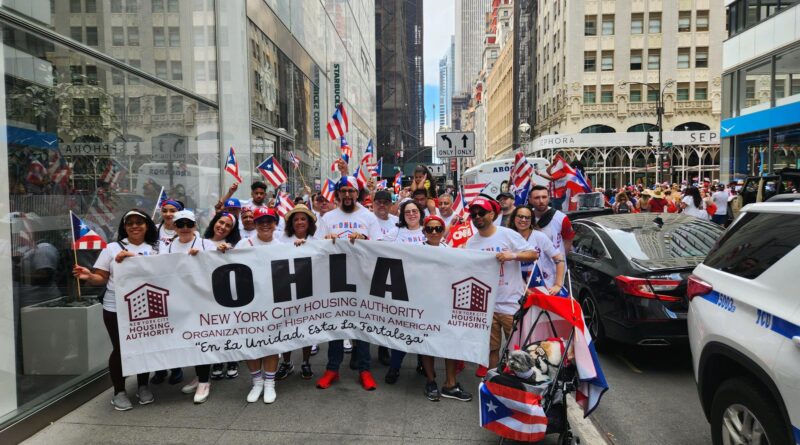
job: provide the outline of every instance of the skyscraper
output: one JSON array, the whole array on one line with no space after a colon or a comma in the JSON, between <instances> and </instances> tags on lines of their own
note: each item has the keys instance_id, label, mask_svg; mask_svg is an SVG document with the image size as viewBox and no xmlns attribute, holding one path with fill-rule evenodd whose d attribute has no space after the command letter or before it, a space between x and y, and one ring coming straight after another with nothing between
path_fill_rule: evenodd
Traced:
<instances>
[{"instance_id":1,"label":"skyscraper","mask_svg":"<svg viewBox=\"0 0 800 445\"><path fill-rule=\"evenodd\" d=\"M481 69L483 48L485 16L491 10L492 0L472 0L468 1L455 1L455 77L454 94L463 93L471 93L473 83Z\"/></svg>"},{"instance_id":2,"label":"skyscraper","mask_svg":"<svg viewBox=\"0 0 800 445\"><path fill-rule=\"evenodd\" d=\"M452 110L452 105L454 74L454 36L451 36L451 44L442 58L439 63L439 97L438 128L451 126Z\"/></svg>"}]
</instances>

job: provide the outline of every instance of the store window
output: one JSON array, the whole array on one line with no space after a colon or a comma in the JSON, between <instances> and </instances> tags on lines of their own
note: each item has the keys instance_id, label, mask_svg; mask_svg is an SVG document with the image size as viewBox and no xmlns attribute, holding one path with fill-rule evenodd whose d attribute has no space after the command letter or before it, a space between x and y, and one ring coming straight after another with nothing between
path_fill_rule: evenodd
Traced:
<instances>
[{"instance_id":1,"label":"store window","mask_svg":"<svg viewBox=\"0 0 800 445\"><path fill-rule=\"evenodd\" d=\"M740 76L740 85L739 92L741 96L739 102L742 108L741 113L744 114L764 109L769 107L771 99L771 60L756 66L744 69Z\"/></svg>"},{"instance_id":2,"label":"store window","mask_svg":"<svg viewBox=\"0 0 800 445\"><path fill-rule=\"evenodd\" d=\"M777 56L775 62L775 85L774 89L775 93L776 105L782 105L800 100L800 48L797 48L784 54Z\"/></svg>"},{"instance_id":3,"label":"store window","mask_svg":"<svg viewBox=\"0 0 800 445\"><path fill-rule=\"evenodd\" d=\"M774 137L772 159L772 171L785 168L798 168L800 160L800 126L795 125L790 127L776 128L774 131Z\"/></svg>"},{"instance_id":4,"label":"store window","mask_svg":"<svg viewBox=\"0 0 800 445\"><path fill-rule=\"evenodd\" d=\"M0 148L2 177L10 193L0 198L9 213L0 216L10 227L10 245L3 245L2 254L8 256L12 268L0 271L0 276L13 287L13 297L4 301L13 317L0 317L0 337L11 354L2 358L7 379L0 379L3 403L0 412L0 428L17 416L33 410L105 369L110 346L105 329L92 321L102 320L97 296L101 289L81 285L80 294L70 273L75 258L71 246L69 211L79 216L107 241L114 240L121 213L135 206L152 213L162 185L170 197L178 198L197 211L201 225L208 223L220 179L219 141L209 136L218 134L218 114L215 107L200 107L199 101L133 75L123 67L111 67L91 57L3 23L2 28L5 58L2 92L6 113L0 119L7 130L7 141ZM170 111L179 112L180 119L164 120L153 126L152 112L164 106L161 97L170 97ZM76 252L79 264L92 265L99 251L82 249ZM124 173L110 178L102 173L110 167ZM157 150L160 146L173 149L165 156ZM93 346L91 351L82 345L81 338ZM81 312L77 318L68 314Z\"/></svg>"}]
</instances>

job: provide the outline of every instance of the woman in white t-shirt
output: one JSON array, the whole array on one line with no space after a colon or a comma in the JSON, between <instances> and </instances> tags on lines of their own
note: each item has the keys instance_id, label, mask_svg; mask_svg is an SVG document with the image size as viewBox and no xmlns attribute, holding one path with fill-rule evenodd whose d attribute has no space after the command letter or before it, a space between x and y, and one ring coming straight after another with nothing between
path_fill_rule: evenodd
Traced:
<instances>
[{"instance_id":1,"label":"woman in white t-shirt","mask_svg":"<svg viewBox=\"0 0 800 445\"><path fill-rule=\"evenodd\" d=\"M175 229L175 224L174 215L178 212L184 210L184 206L181 202L171 199L167 199L161 206L160 211L162 222L158 225L159 241L167 246L177 235Z\"/></svg>"},{"instance_id":2,"label":"woman in white t-shirt","mask_svg":"<svg viewBox=\"0 0 800 445\"><path fill-rule=\"evenodd\" d=\"M556 248L546 234L541 231L533 230L532 225L533 212L528 206L517 206L509 216L509 228L519 233L529 244L531 249L536 250L539 254L539 258L533 262L521 262L521 267L523 278L527 283L537 264L544 283L531 283L531 284L546 287L551 295L558 293L563 286L565 274L565 262L560 249Z\"/></svg>"},{"instance_id":3,"label":"woman in white t-shirt","mask_svg":"<svg viewBox=\"0 0 800 445\"><path fill-rule=\"evenodd\" d=\"M275 354L266 357L246 361L252 380L252 387L247 396L247 401L252 404L263 394L263 403L272 403L276 400L275 377L279 361L279 355ZM266 246L274 246L282 244L274 235L279 217L275 209L259 207L254 210L254 220L256 224L257 234L253 237L241 240L234 248L238 249Z\"/></svg>"},{"instance_id":4,"label":"woman in white t-shirt","mask_svg":"<svg viewBox=\"0 0 800 445\"><path fill-rule=\"evenodd\" d=\"M242 208L240 215L241 221L241 229L239 230L241 239L249 238L256 235L256 230L255 223L253 220L253 209L246 206Z\"/></svg>"},{"instance_id":5,"label":"woman in white t-shirt","mask_svg":"<svg viewBox=\"0 0 800 445\"><path fill-rule=\"evenodd\" d=\"M706 206L697 187L689 187L684 191L684 196L681 201L681 205L682 213L691 216L697 217L703 219L708 220L709 216L706 210Z\"/></svg>"},{"instance_id":6,"label":"woman in white t-shirt","mask_svg":"<svg viewBox=\"0 0 800 445\"><path fill-rule=\"evenodd\" d=\"M116 410L123 411L132 409L132 404L125 391L125 379L123 375L120 352L119 330L117 321L114 279L114 267L116 263L121 263L125 258L138 255L148 256L157 254L159 245L158 228L147 213L138 209L131 209L121 219L118 231L117 241L109 244L103 249L94 265L94 271L82 266L74 265L73 276L94 286L107 286L103 299L103 320L112 344L112 351L109 358L109 372L114 388L114 394L111 402ZM154 397L148 386L149 373L137 374L139 404L148 404L154 402Z\"/></svg>"},{"instance_id":7,"label":"woman in white t-shirt","mask_svg":"<svg viewBox=\"0 0 800 445\"><path fill-rule=\"evenodd\" d=\"M288 243L292 243L296 246L300 246L308 240L313 240L316 232L316 216L308 207L302 204L298 204L285 215L285 230L282 236L282 242ZM289 376L294 371L294 367L291 361L292 350L282 353L282 359L275 377L277 380L281 380ZM302 347L301 379L309 380L314 376L309 361L311 356L312 346Z\"/></svg>"}]
</instances>

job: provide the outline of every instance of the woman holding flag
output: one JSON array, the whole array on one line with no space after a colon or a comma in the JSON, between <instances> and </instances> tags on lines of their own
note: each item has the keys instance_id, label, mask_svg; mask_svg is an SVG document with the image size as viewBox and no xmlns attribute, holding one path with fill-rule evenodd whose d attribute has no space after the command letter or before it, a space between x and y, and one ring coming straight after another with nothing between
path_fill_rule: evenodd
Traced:
<instances>
[{"instance_id":1,"label":"woman holding flag","mask_svg":"<svg viewBox=\"0 0 800 445\"><path fill-rule=\"evenodd\" d=\"M560 250L555 247L550 239L541 231L533 230L532 224L533 212L528 206L518 206L512 212L509 218L508 227L517 232L528 242L531 249L536 250L539 254L538 261L521 262L521 267L523 278L526 282L537 279L529 277L537 266L545 283L531 283L531 285L546 286L551 295L557 294L563 287L566 266Z\"/></svg>"},{"instance_id":2,"label":"woman holding flag","mask_svg":"<svg viewBox=\"0 0 800 445\"><path fill-rule=\"evenodd\" d=\"M114 264L122 262L125 258L138 255L148 256L157 254L159 246L159 231L150 216L138 209L130 209L121 219L118 230L117 241L109 244L103 249L94 265L94 270L75 264L72 274L80 280L94 286L106 285L106 291L102 298L103 310L103 320L112 344L112 351L109 357L109 373L113 384L114 392L111 403L117 411L126 411L132 409L132 404L125 391L125 379L122 373L122 369L114 280ZM154 397L148 386L149 373L137 374L138 389L137 393L139 404L144 405L154 402Z\"/></svg>"}]
</instances>

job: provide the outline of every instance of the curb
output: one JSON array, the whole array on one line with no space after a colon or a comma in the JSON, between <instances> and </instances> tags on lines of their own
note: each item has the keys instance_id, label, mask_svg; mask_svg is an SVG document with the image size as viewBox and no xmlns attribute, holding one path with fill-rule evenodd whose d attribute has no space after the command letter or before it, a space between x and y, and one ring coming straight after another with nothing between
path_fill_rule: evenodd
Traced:
<instances>
[{"instance_id":1,"label":"curb","mask_svg":"<svg viewBox=\"0 0 800 445\"><path fill-rule=\"evenodd\" d=\"M575 401L573 395L570 395L567 405L567 415L574 435L580 438L581 445L605 445L612 444L604 436L595 424L588 418L584 418L583 411Z\"/></svg>"}]
</instances>

